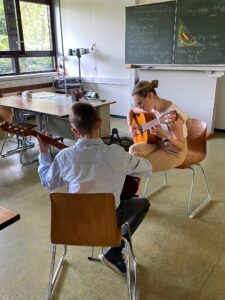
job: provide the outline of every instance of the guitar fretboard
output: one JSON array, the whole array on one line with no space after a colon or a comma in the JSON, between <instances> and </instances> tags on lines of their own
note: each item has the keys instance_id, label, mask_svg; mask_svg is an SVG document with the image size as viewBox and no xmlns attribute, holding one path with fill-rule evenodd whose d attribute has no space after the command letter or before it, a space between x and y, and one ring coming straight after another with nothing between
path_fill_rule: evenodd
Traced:
<instances>
[{"instance_id":1,"label":"guitar fretboard","mask_svg":"<svg viewBox=\"0 0 225 300\"><path fill-rule=\"evenodd\" d=\"M144 132L151 128L153 126L160 124L160 120L156 118L156 119L151 120L153 121L148 122L145 124L141 126L141 131Z\"/></svg>"}]
</instances>

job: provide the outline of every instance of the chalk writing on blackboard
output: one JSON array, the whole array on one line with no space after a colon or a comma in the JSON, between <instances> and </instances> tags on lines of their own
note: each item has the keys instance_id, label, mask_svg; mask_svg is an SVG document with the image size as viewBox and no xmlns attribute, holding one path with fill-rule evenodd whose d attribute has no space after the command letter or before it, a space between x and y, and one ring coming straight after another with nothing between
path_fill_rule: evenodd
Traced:
<instances>
[{"instance_id":1,"label":"chalk writing on blackboard","mask_svg":"<svg viewBox=\"0 0 225 300\"><path fill-rule=\"evenodd\" d=\"M152 64L167 64L172 63L172 55L173 37L174 33L173 29L174 25L175 9L175 2L163 3L148 5L144 5L128 7L126 9L126 39L125 64L144 64L150 61Z\"/></svg>"},{"instance_id":2,"label":"chalk writing on blackboard","mask_svg":"<svg viewBox=\"0 0 225 300\"><path fill-rule=\"evenodd\" d=\"M156 65L160 64L177 65L220 65L225 66L225 0L179 0L175 1L162 2L151 4L126 7L126 26L125 49L125 64L148 65Z\"/></svg>"}]
</instances>

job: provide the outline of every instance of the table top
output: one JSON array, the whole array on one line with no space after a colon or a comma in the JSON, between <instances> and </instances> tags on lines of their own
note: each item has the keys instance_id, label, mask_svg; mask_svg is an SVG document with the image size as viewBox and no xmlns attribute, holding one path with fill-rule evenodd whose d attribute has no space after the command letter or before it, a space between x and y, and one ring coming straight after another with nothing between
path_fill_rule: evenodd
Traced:
<instances>
[{"instance_id":1,"label":"table top","mask_svg":"<svg viewBox=\"0 0 225 300\"><path fill-rule=\"evenodd\" d=\"M9 96L0 98L0 105L9 107L17 109L26 110L32 112L41 113L61 117L65 117L69 115L71 107L75 102L71 100L71 97L64 94L60 94L47 92L41 92L37 93L32 93L32 100L23 100L23 97L21 95ZM89 100L81 99L82 102L87 102L91 104L95 107L100 107L112 104L117 102L115 101L109 101L98 99L100 100Z\"/></svg>"},{"instance_id":2,"label":"table top","mask_svg":"<svg viewBox=\"0 0 225 300\"><path fill-rule=\"evenodd\" d=\"M17 221L20 219L20 214L17 213L9 209L2 206L0 206L0 230L1 230Z\"/></svg>"}]
</instances>

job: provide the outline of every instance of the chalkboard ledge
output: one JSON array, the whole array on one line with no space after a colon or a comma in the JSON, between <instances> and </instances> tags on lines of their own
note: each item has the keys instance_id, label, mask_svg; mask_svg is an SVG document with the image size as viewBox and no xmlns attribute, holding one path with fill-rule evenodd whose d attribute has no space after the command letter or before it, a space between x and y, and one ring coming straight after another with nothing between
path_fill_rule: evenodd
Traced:
<instances>
[{"instance_id":1,"label":"chalkboard ledge","mask_svg":"<svg viewBox=\"0 0 225 300\"><path fill-rule=\"evenodd\" d=\"M184 70L197 71L220 72L224 72L225 70L225 65L219 65L215 66L211 65L146 65L148 64L138 65L132 64L131 67L126 67L131 69L134 68L138 68L144 70L149 70L153 69L158 70Z\"/></svg>"},{"instance_id":2,"label":"chalkboard ledge","mask_svg":"<svg viewBox=\"0 0 225 300\"><path fill-rule=\"evenodd\" d=\"M129 64L125 64L125 68L128 69L141 68L141 65Z\"/></svg>"}]
</instances>

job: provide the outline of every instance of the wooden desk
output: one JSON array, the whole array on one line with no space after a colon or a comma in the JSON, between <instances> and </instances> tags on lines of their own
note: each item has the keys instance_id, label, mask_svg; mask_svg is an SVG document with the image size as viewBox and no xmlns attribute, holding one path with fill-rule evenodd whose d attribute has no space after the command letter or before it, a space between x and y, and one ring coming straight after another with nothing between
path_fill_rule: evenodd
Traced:
<instances>
[{"instance_id":1,"label":"wooden desk","mask_svg":"<svg viewBox=\"0 0 225 300\"><path fill-rule=\"evenodd\" d=\"M20 219L20 214L17 213L7 208L0 206L0 230L1 230L17 221Z\"/></svg>"},{"instance_id":2,"label":"wooden desk","mask_svg":"<svg viewBox=\"0 0 225 300\"><path fill-rule=\"evenodd\" d=\"M44 92L38 93L32 93L32 100L24 101L21 95L12 96L4 97L0 98L0 105L10 107L13 109L15 117L15 122L19 121L18 120L18 111L21 110L31 112L36 114L38 121L39 129L48 128L48 119L58 118L57 119L56 125L61 117L62 120L64 118L68 120L68 115L69 117L71 107L73 103L70 96L59 94ZM109 108L110 104L117 103L114 101L106 101L102 102L102 100L84 100L91 104L96 108L99 115L102 119L102 127L101 136L110 135L110 115ZM58 126L60 130L60 123L58 125ZM66 136L61 135L65 138ZM57 128L54 129L57 131Z\"/></svg>"}]
</instances>

